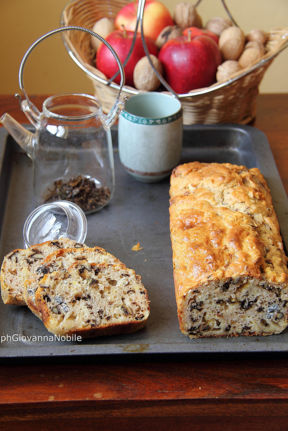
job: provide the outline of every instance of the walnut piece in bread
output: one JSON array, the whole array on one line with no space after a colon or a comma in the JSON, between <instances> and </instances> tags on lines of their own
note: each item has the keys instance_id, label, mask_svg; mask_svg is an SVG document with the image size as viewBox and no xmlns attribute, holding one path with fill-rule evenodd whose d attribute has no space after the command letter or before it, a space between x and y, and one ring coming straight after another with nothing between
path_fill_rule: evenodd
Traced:
<instances>
[{"instance_id":1,"label":"walnut piece in bread","mask_svg":"<svg viewBox=\"0 0 288 431\"><path fill-rule=\"evenodd\" d=\"M174 278L179 322L181 331L191 338L248 335L266 335L280 333L288 326L288 282L287 259L284 253L278 222L273 206L270 191L264 178L257 168L249 169L245 167L228 164L206 163L193 162L178 166L172 173L170 192L170 226L173 254Z\"/></svg>"}]
</instances>

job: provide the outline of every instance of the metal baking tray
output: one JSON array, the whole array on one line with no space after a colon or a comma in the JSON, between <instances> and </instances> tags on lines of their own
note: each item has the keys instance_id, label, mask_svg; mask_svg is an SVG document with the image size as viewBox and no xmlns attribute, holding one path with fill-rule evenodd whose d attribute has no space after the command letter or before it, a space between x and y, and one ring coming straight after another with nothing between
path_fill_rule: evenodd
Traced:
<instances>
[{"instance_id":1,"label":"metal baking tray","mask_svg":"<svg viewBox=\"0 0 288 431\"><path fill-rule=\"evenodd\" d=\"M113 129L116 172L116 189L114 197L109 206L98 213L88 216L88 230L87 245L99 245L115 255L140 275L148 291L151 302L151 315L145 329L133 334L91 339L78 343L55 341L46 330L41 322L25 307L5 306L0 299L0 358L15 357L38 357L88 355L106 355L143 353L150 354L178 354L256 352L280 352L288 351L288 330L282 334L266 337L249 337L190 340L179 331L174 290L172 267L172 258L169 229L169 179L153 184L140 183L126 173L120 164L117 149L117 129ZM184 127L184 144L182 161L229 162L259 168L267 180L271 190L276 211L280 222L282 237L288 250L288 227L286 222L288 213L287 197L279 176L266 136L254 127L233 125L205 126L198 125ZM0 251L1 262L4 255L15 248L23 247L22 230L25 219L32 209L32 162L19 148L10 136L2 129L0 133L0 232L1 236ZM142 248L137 252L130 249L139 242Z\"/></svg>"}]
</instances>

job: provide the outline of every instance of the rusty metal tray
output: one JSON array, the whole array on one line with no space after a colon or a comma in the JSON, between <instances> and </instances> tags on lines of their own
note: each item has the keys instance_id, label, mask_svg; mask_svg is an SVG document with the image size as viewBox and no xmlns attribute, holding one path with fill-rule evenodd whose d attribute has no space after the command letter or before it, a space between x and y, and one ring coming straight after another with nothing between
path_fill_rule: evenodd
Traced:
<instances>
[{"instance_id":1,"label":"rusty metal tray","mask_svg":"<svg viewBox=\"0 0 288 431\"><path fill-rule=\"evenodd\" d=\"M288 352L288 330L282 334L266 337L248 337L190 340L180 333L178 325L172 271L172 257L169 230L169 178L157 184L144 184L136 181L125 172L120 164L117 149L117 129L113 129L116 171L116 188L115 195L109 206L98 213L88 216L88 231L87 244L104 247L141 275L144 283L148 290L151 303L151 315L145 329L133 334L91 339L78 343L54 341L42 324L27 308L4 305L0 299L0 358L46 357L137 354L199 354L253 352ZM266 136L254 127L233 125L199 126L184 127L184 136L183 161L206 161L229 162L259 168L267 180L270 187L283 238L288 250L288 227L287 223L288 209L287 197L279 176ZM23 247L22 230L25 219L32 209L32 163L5 131L0 129L0 232L1 236L0 249L0 259L11 250L18 247ZM138 241L143 249L136 252L131 249Z\"/></svg>"}]
</instances>

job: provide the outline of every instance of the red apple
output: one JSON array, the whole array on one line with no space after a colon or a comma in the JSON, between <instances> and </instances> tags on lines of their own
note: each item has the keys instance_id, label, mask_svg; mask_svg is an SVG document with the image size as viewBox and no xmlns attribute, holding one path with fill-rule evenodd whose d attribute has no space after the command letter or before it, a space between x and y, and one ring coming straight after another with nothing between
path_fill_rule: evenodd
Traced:
<instances>
[{"instance_id":1,"label":"red apple","mask_svg":"<svg viewBox=\"0 0 288 431\"><path fill-rule=\"evenodd\" d=\"M117 30L109 34L106 40L112 46L118 55L121 62L123 63L127 56L131 46L134 33L131 31L121 30ZM110 79L119 69L116 61L110 50L102 43L98 50L96 58L96 67ZM124 69L125 73L125 83L132 86L134 85L133 80L133 72L136 64L141 58L145 56L145 52L142 43L140 34L137 34L133 51L129 60ZM145 39L149 52L157 57L158 50L153 40L147 37ZM120 74L115 79L115 83L120 83Z\"/></svg>"},{"instance_id":2,"label":"red apple","mask_svg":"<svg viewBox=\"0 0 288 431\"><path fill-rule=\"evenodd\" d=\"M188 92L194 89L208 86L215 82L216 76L216 71L218 66L221 62L221 53L216 43L210 37L204 36L197 36L191 39L189 36L183 36L176 39L170 40L163 45L158 56L163 65L167 81L174 91L180 94Z\"/></svg>"},{"instance_id":3,"label":"red apple","mask_svg":"<svg viewBox=\"0 0 288 431\"><path fill-rule=\"evenodd\" d=\"M202 35L210 37L215 41L218 46L219 37L214 33L210 31L205 29L201 29L197 27L189 27L185 29L184 28L183 35L187 36L190 35L191 40L193 37Z\"/></svg>"},{"instance_id":4,"label":"red apple","mask_svg":"<svg viewBox=\"0 0 288 431\"><path fill-rule=\"evenodd\" d=\"M144 10L143 21L143 26L144 36L150 37L154 40L156 40L159 34L165 26L174 25L173 20L169 11L164 4L158 1L152 0L147 0L145 4ZM134 32L137 18L137 8L139 2L135 1L124 6L118 13L115 19L115 27L120 30L124 24L125 29ZM140 23L137 30L140 32Z\"/></svg>"}]
</instances>

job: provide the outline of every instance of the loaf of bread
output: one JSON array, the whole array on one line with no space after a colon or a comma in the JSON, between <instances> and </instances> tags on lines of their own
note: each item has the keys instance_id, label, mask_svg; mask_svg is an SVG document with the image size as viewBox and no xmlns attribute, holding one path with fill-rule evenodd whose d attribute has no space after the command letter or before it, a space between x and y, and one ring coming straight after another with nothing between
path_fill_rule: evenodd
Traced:
<instances>
[{"instance_id":1,"label":"loaf of bread","mask_svg":"<svg viewBox=\"0 0 288 431\"><path fill-rule=\"evenodd\" d=\"M257 168L249 169L245 167L228 164L206 163L193 162L178 166L171 175L170 199L170 226L173 255L174 278L179 324L182 332L192 338L213 336L264 335L281 333L287 326L288 312L288 282L287 259L285 255L276 214L273 208L271 195L265 179Z\"/></svg>"},{"instance_id":2,"label":"loaf of bread","mask_svg":"<svg viewBox=\"0 0 288 431\"><path fill-rule=\"evenodd\" d=\"M30 270L29 276L25 279L25 286L23 295L25 302L29 308L36 316L41 318L35 300L35 294L43 277L48 273L50 273L61 270L67 270L73 263L80 262L84 263L87 262L92 263L94 262L98 264L103 263L113 263L111 264L121 263L117 258L102 248L98 247L88 248L90 247L77 247L75 248L66 248L57 250L50 254L43 260L38 265L34 265Z\"/></svg>"},{"instance_id":3,"label":"loaf of bread","mask_svg":"<svg viewBox=\"0 0 288 431\"><path fill-rule=\"evenodd\" d=\"M147 293L139 277L132 269L128 269L124 264L96 263L90 263L76 262L67 271L59 270L45 275L41 281L35 295L36 303L44 324L49 331L57 335L79 335L87 337L133 332L143 327L149 315L149 303Z\"/></svg>"},{"instance_id":4,"label":"loaf of bread","mask_svg":"<svg viewBox=\"0 0 288 431\"><path fill-rule=\"evenodd\" d=\"M83 247L83 244L79 244L74 241L67 238L63 238L53 241L48 241L41 244L37 244L32 247L25 249L16 249L5 256L1 268L0 278L1 284L1 293L4 304L26 305L23 294L25 281L29 278L31 273L33 273L36 268L40 266L45 258L54 251L67 247Z\"/></svg>"}]
</instances>

